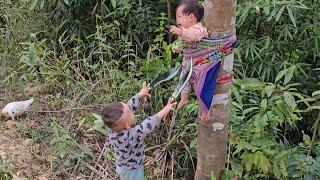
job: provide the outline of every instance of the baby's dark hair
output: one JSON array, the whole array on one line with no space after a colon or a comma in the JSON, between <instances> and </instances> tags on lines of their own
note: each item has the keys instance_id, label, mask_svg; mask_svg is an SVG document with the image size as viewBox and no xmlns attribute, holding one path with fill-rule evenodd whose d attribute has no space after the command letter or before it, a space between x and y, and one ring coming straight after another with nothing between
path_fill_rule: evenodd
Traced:
<instances>
[{"instance_id":1,"label":"baby's dark hair","mask_svg":"<svg viewBox=\"0 0 320 180\"><path fill-rule=\"evenodd\" d=\"M115 126L122 115L123 113L123 105L119 102L113 102L115 103L110 103L104 106L101 110L101 116L103 121L105 125L112 129Z\"/></svg>"},{"instance_id":2,"label":"baby's dark hair","mask_svg":"<svg viewBox=\"0 0 320 180\"><path fill-rule=\"evenodd\" d=\"M179 3L178 8L183 5L185 6L182 12L185 14L189 14L188 15L192 13L196 17L198 22L200 22L204 14L204 9L202 5L196 0L184 0Z\"/></svg>"}]
</instances>

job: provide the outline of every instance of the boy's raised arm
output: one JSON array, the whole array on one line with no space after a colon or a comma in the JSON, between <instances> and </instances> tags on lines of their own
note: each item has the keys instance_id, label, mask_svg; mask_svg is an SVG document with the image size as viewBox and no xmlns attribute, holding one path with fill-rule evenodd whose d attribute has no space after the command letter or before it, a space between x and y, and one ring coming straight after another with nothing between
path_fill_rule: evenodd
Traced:
<instances>
[{"instance_id":1,"label":"boy's raised arm","mask_svg":"<svg viewBox=\"0 0 320 180\"><path fill-rule=\"evenodd\" d=\"M154 130L156 126L160 124L161 119L170 112L170 111L176 103L176 102L173 103L171 99L170 99L167 105L160 111L155 115L153 116L151 116L146 119L141 123L135 126L135 130L137 134L143 138L148 134L152 132Z\"/></svg>"},{"instance_id":2,"label":"boy's raised arm","mask_svg":"<svg viewBox=\"0 0 320 180\"><path fill-rule=\"evenodd\" d=\"M127 103L127 104L132 111L135 112L138 107L139 103L140 96L138 94L130 98L128 102Z\"/></svg>"},{"instance_id":3,"label":"boy's raised arm","mask_svg":"<svg viewBox=\"0 0 320 180\"><path fill-rule=\"evenodd\" d=\"M145 96L150 96L149 92L151 88L150 89L150 84L147 85L146 82L143 82L143 85L139 93L138 92L135 96L131 97L127 103L127 104L131 109L134 113L138 107L140 99L143 98L147 97Z\"/></svg>"},{"instance_id":4,"label":"boy's raised arm","mask_svg":"<svg viewBox=\"0 0 320 180\"><path fill-rule=\"evenodd\" d=\"M136 134L142 138L143 138L148 134L152 132L155 128L157 126L160 124L161 118L156 115L152 116L147 117L144 121L143 121L139 124L134 127L135 129Z\"/></svg>"}]
</instances>

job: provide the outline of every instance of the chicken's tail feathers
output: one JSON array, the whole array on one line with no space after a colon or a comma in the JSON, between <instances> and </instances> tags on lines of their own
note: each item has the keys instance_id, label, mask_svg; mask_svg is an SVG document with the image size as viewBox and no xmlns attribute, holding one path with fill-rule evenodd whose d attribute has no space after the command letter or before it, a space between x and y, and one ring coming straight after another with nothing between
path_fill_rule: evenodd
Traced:
<instances>
[{"instance_id":1,"label":"chicken's tail feathers","mask_svg":"<svg viewBox=\"0 0 320 180\"><path fill-rule=\"evenodd\" d=\"M2 118L6 117L3 111L3 109L0 109L0 118Z\"/></svg>"},{"instance_id":2,"label":"chicken's tail feathers","mask_svg":"<svg viewBox=\"0 0 320 180\"><path fill-rule=\"evenodd\" d=\"M34 102L34 98L32 96L32 98L26 101L28 105L30 105Z\"/></svg>"}]
</instances>

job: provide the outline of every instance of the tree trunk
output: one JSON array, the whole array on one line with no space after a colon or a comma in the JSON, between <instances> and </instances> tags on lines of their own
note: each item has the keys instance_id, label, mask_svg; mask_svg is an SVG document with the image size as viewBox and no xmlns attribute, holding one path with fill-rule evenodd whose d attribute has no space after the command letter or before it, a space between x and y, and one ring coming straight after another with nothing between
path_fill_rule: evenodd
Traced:
<instances>
[{"instance_id":1,"label":"tree trunk","mask_svg":"<svg viewBox=\"0 0 320 180\"><path fill-rule=\"evenodd\" d=\"M230 84L217 84L215 92L216 95L220 94L225 99L218 102L214 100L214 105L211 107L209 120L205 121L199 117L198 123L197 152L197 165L195 179L198 180L204 180L211 179L211 175L213 171L217 179L220 179L220 173L224 168L227 151L228 133L228 128L231 110L230 111L231 95ZM237 0L204 0L204 18L205 24L209 31L211 37L219 38L235 32L235 22L236 8ZM233 63L234 59L234 52L226 56L219 71L219 75L224 74L232 74ZM199 116L203 113L200 111Z\"/></svg>"}]
</instances>

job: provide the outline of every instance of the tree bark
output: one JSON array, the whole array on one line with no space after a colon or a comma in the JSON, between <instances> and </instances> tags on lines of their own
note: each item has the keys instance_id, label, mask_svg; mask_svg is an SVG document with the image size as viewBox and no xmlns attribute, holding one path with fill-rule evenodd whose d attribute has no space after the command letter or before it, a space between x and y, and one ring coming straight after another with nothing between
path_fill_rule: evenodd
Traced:
<instances>
[{"instance_id":1,"label":"tree bark","mask_svg":"<svg viewBox=\"0 0 320 180\"><path fill-rule=\"evenodd\" d=\"M195 179L198 180L204 180L211 179L211 173L214 172L216 179L220 179L220 175L225 166L225 161L227 152L228 132L228 128L231 110L230 106L231 102L231 95L230 84L217 84L215 94L219 94L225 96L224 103L218 102L211 107L209 120L202 120L200 116L202 112L199 113L198 122L197 153L197 165ZM204 0L204 20L205 24L208 29L210 36L216 38L223 37L232 33L235 33L235 24L236 8L237 0ZM232 74L233 63L234 59L234 53L232 52L231 54L227 55L222 63L219 71L219 75L224 74Z\"/></svg>"}]
</instances>

